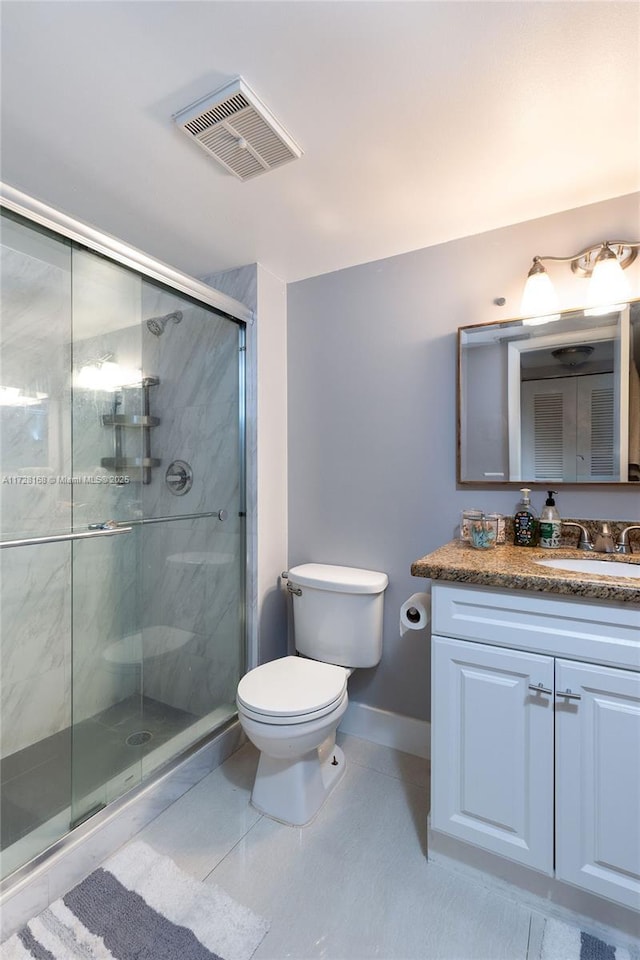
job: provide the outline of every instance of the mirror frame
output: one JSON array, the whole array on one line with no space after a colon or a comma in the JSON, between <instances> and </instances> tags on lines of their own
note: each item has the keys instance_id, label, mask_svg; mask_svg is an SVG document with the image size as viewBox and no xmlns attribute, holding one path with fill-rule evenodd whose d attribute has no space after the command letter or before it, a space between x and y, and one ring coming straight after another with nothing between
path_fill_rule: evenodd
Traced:
<instances>
[{"instance_id":1,"label":"mirror frame","mask_svg":"<svg viewBox=\"0 0 640 960\"><path fill-rule=\"evenodd\" d=\"M529 483L533 486L543 487L548 481L502 480L466 480L461 477L462 467L462 338L465 331L493 327L523 325L523 317L517 316L512 318L476 324L469 324L458 327L457 336L456 393L456 487L484 489L521 489L524 483ZM627 489L634 486L634 481L618 480L616 481L554 481L554 485L558 484L565 488L577 488L604 489L613 487L623 489ZM560 311L562 317L568 314L584 312L584 307L574 307ZM640 297L633 297L623 303L629 306L640 303ZM640 489L640 483L635 485Z\"/></svg>"}]
</instances>

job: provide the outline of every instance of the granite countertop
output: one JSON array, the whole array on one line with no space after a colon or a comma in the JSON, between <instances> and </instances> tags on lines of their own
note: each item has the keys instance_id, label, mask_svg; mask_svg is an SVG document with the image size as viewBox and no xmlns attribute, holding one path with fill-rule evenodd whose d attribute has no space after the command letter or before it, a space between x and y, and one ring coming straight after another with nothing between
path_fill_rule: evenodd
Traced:
<instances>
[{"instance_id":1,"label":"granite countertop","mask_svg":"<svg viewBox=\"0 0 640 960\"><path fill-rule=\"evenodd\" d=\"M499 545L492 549L480 550L461 540L455 540L414 562L411 567L411 575L432 579L575 596L610 601L621 601L640 604L640 580L618 576L606 576L601 574L571 571L538 566L534 561L566 558L604 560L640 565L640 555L588 553L567 547L552 549L518 547L511 544Z\"/></svg>"}]
</instances>

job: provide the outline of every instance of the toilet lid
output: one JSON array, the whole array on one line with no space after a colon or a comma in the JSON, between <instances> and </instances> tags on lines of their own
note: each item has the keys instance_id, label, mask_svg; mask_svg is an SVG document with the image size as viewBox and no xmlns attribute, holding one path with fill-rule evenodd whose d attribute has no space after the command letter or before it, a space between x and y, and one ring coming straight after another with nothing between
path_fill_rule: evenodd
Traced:
<instances>
[{"instance_id":1,"label":"toilet lid","mask_svg":"<svg viewBox=\"0 0 640 960\"><path fill-rule=\"evenodd\" d=\"M238 703L255 713L275 717L296 717L313 713L331 706L343 697L347 684L347 671L343 667L293 656L289 656L266 663L252 670L241 679L237 693Z\"/></svg>"}]
</instances>

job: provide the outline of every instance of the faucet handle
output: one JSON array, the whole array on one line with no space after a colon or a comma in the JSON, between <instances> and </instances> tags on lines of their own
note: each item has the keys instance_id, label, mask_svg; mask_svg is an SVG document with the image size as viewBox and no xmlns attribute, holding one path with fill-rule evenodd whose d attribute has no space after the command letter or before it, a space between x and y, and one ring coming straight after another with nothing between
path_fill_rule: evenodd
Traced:
<instances>
[{"instance_id":1,"label":"faucet handle","mask_svg":"<svg viewBox=\"0 0 640 960\"><path fill-rule=\"evenodd\" d=\"M561 521L562 526L567 526L579 528L580 534L577 546L578 549L588 551L592 551L594 547L590 534L586 527L578 522L570 521Z\"/></svg>"},{"instance_id":2,"label":"faucet handle","mask_svg":"<svg viewBox=\"0 0 640 960\"><path fill-rule=\"evenodd\" d=\"M629 544L628 537L629 532L633 531L640 530L640 524L634 524L628 526L621 531L616 542L616 552L624 554L631 553L631 549Z\"/></svg>"}]
</instances>

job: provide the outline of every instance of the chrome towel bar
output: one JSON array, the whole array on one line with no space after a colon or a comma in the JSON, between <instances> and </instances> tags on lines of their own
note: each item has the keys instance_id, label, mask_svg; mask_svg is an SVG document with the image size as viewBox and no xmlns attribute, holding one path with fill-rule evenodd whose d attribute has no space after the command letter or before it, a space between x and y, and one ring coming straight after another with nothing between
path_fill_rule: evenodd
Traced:
<instances>
[{"instance_id":1,"label":"chrome towel bar","mask_svg":"<svg viewBox=\"0 0 640 960\"><path fill-rule=\"evenodd\" d=\"M131 532L132 527L130 525L105 528L101 524L99 529L92 529L86 532L78 532L56 535L10 540L0 542L0 548L6 548L40 544L82 540L116 535Z\"/></svg>"}]
</instances>

